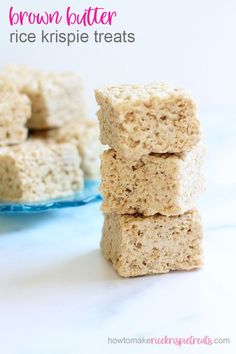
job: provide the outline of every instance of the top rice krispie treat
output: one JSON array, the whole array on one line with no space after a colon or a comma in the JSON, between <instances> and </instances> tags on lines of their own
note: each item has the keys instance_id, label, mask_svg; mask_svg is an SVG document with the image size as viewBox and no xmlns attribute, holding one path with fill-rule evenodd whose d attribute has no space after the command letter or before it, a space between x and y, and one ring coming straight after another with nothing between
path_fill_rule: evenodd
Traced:
<instances>
[{"instance_id":1,"label":"top rice krispie treat","mask_svg":"<svg viewBox=\"0 0 236 354\"><path fill-rule=\"evenodd\" d=\"M82 85L80 77L74 73L53 73L30 69L20 66L10 66L5 68L3 74L9 82L17 88L20 92L25 94L30 98L32 105L32 115L28 122L28 127L32 129L45 129L49 128L60 127L66 124L80 119L84 114L84 105L82 91Z\"/></svg>"},{"instance_id":2,"label":"top rice krispie treat","mask_svg":"<svg viewBox=\"0 0 236 354\"><path fill-rule=\"evenodd\" d=\"M106 144L117 151L125 158L134 160L151 153L176 153L190 150L200 141L200 129L199 122L196 116L196 106L193 100L183 89L171 87L170 85L163 83L154 83L145 85L123 85L116 87L109 87L95 91L96 99L99 106L98 116L100 124L100 137L102 144Z\"/></svg>"}]
</instances>

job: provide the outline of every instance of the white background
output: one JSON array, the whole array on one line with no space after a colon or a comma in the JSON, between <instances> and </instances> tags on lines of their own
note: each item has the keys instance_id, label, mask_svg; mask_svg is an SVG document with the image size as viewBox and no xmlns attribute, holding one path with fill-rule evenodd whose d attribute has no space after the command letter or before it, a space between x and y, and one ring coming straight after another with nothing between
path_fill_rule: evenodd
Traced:
<instances>
[{"instance_id":1,"label":"white background","mask_svg":"<svg viewBox=\"0 0 236 354\"><path fill-rule=\"evenodd\" d=\"M167 275L124 280L118 277L110 265L103 258L99 250L99 242L101 235L102 217L97 204L80 208L30 216L10 216L0 215L0 354L36 354L150 353L228 353L235 353L235 272L236 224L235 220L236 200L236 166L235 162L236 140L236 68L236 0L150 0L64 1L46 0L37 1L13 0L0 2L0 65L19 63L52 70L74 70L79 72L84 80L89 115L95 117L96 106L93 94L93 88L111 84L162 80L184 87L190 91L198 104L204 139L208 150L205 167L208 189L198 205L203 218L205 233L205 267L197 272L173 273ZM136 34L136 44L104 45L93 44L73 45L69 48L62 45L10 45L8 35L10 31L7 20L9 6L13 5L22 10L63 10L69 5L79 11L85 7L96 4L119 12L111 32L127 30ZM107 346L107 337L166 336L193 336L231 337L231 345L227 346L177 348L173 347L119 346Z\"/></svg>"}]
</instances>

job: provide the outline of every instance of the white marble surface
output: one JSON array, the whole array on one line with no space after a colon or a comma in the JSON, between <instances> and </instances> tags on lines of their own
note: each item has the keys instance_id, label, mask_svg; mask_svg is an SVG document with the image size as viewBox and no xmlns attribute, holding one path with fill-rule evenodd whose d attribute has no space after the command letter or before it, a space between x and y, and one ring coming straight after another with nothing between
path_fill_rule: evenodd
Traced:
<instances>
[{"instance_id":1,"label":"white marble surface","mask_svg":"<svg viewBox=\"0 0 236 354\"><path fill-rule=\"evenodd\" d=\"M152 276L133 279L122 279L118 277L108 262L103 259L99 250L99 242L101 233L102 217L99 211L99 203L79 208L41 214L16 216L10 215L0 216L0 354L44 354L143 353L235 353L235 306L236 230L235 145L235 133L232 116L232 129L222 132L223 117L208 117L203 123L207 135L208 155L205 168L208 184L208 191L202 199L199 205L205 225L205 265L201 270L189 272L179 272L158 276ZM171 337L204 336L231 338L231 345L197 346L183 346L181 349L175 346L108 344L108 337L161 337L166 335Z\"/></svg>"}]
</instances>

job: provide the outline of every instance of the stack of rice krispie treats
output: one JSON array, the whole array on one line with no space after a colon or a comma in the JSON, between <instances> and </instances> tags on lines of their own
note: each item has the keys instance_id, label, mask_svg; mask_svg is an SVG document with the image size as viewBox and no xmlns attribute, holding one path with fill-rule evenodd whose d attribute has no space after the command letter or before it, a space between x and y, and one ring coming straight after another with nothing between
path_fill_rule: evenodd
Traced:
<instances>
[{"instance_id":1,"label":"stack of rice krispie treats","mask_svg":"<svg viewBox=\"0 0 236 354\"><path fill-rule=\"evenodd\" d=\"M103 153L101 164L101 190L103 198L102 209L105 215L101 245L104 256L111 261L114 267L121 276L130 277L151 274L165 273L174 270L188 270L202 266L202 227L199 214L195 207L196 200L204 189L204 182L201 172L204 149L200 142L201 136L199 122L196 116L196 106L193 100L184 90L172 87L163 83L155 83L147 85L125 85L118 87L110 87L95 91L97 102L99 106L98 116L100 125L100 138L102 143L111 147Z\"/></svg>"},{"instance_id":2,"label":"stack of rice krispie treats","mask_svg":"<svg viewBox=\"0 0 236 354\"><path fill-rule=\"evenodd\" d=\"M51 73L19 66L12 66L4 69L0 74L0 200L26 202L45 200L52 198L68 196L83 189L84 183L84 178L98 178L99 172L99 152L98 125L95 120L85 119L85 112L81 79L76 73Z\"/></svg>"}]
</instances>

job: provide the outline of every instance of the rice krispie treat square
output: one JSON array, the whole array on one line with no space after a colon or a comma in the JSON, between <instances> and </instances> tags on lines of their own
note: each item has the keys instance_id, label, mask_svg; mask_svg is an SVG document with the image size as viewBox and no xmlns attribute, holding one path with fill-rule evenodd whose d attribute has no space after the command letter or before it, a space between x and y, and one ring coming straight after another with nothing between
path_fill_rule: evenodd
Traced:
<instances>
[{"instance_id":1,"label":"rice krispie treat square","mask_svg":"<svg viewBox=\"0 0 236 354\"><path fill-rule=\"evenodd\" d=\"M46 132L43 135L41 132L41 137L49 139L53 139L59 143L63 143L66 142L75 144L78 150L82 160L81 167L85 174L85 178L90 179L96 179L100 178L100 155L104 149L99 140L99 129L97 120L84 119L74 124L69 124L62 127L58 129L54 129Z\"/></svg>"},{"instance_id":2,"label":"rice krispie treat square","mask_svg":"<svg viewBox=\"0 0 236 354\"><path fill-rule=\"evenodd\" d=\"M201 136L200 131L199 122L196 116L196 105L190 96L182 89L178 88L174 88L164 83L153 83L146 85L126 85L101 89L95 91L96 99L99 106L98 116L100 124L100 137L102 144L106 144L118 152L126 159L138 159L142 156L152 153L176 153L191 150L199 141Z\"/></svg>"},{"instance_id":3,"label":"rice krispie treat square","mask_svg":"<svg viewBox=\"0 0 236 354\"><path fill-rule=\"evenodd\" d=\"M110 260L120 276L125 277L131 277L151 274L166 273L172 270L188 270L200 267L202 264L202 246L201 248L202 232L201 221L198 213L195 209L182 215L169 217L158 215L146 217L138 215L121 215L113 213L105 215L105 219L101 244L102 251L106 259Z\"/></svg>"},{"instance_id":4,"label":"rice krispie treat square","mask_svg":"<svg viewBox=\"0 0 236 354\"><path fill-rule=\"evenodd\" d=\"M0 149L0 200L26 202L38 201L71 195L83 188L83 173L80 168L81 161L76 147L72 144L62 144L44 143L36 139L29 139L26 143L12 147L5 147Z\"/></svg>"},{"instance_id":5,"label":"rice krispie treat square","mask_svg":"<svg viewBox=\"0 0 236 354\"><path fill-rule=\"evenodd\" d=\"M28 129L26 128L26 124L31 115L31 104L29 98L25 95L13 90L9 90L7 86L6 90L0 83L0 146L19 144L25 141L27 137L28 133Z\"/></svg>"},{"instance_id":6,"label":"rice krispie treat square","mask_svg":"<svg viewBox=\"0 0 236 354\"><path fill-rule=\"evenodd\" d=\"M5 68L4 75L19 91L27 95L30 99L32 103L32 115L28 122L28 127L32 129L45 129L49 128L60 127L67 123L77 121L84 116L84 103L83 99L81 78L75 73L63 72L65 73L53 73L30 69L20 66L10 66Z\"/></svg>"},{"instance_id":7,"label":"rice krispie treat square","mask_svg":"<svg viewBox=\"0 0 236 354\"><path fill-rule=\"evenodd\" d=\"M109 149L102 154L101 163L101 177L102 177L100 189L103 197L102 210L105 212L116 212L122 214L130 214L139 213L147 216L158 213L169 216L181 214L194 207L197 199L204 190L205 186L204 180L201 171L202 162L205 150L203 146L199 144L191 151L177 154L152 154L144 156L139 160L134 161L126 160L113 150Z\"/></svg>"}]
</instances>

